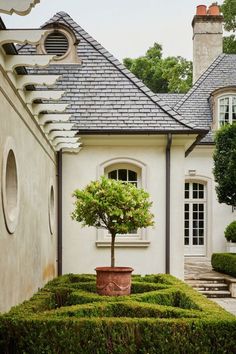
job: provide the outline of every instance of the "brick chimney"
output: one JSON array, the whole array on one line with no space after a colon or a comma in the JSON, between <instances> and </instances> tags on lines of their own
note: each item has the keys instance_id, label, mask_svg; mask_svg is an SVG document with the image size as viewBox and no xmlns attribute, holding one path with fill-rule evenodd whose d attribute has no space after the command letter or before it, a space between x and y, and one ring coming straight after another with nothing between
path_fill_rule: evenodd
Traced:
<instances>
[{"instance_id":1,"label":"brick chimney","mask_svg":"<svg viewBox=\"0 0 236 354\"><path fill-rule=\"evenodd\" d=\"M197 6L197 10L192 22L193 32L193 82L194 84L202 74L223 51L223 17L220 13L220 8L215 2L207 9L206 5L201 5Z\"/></svg>"}]
</instances>

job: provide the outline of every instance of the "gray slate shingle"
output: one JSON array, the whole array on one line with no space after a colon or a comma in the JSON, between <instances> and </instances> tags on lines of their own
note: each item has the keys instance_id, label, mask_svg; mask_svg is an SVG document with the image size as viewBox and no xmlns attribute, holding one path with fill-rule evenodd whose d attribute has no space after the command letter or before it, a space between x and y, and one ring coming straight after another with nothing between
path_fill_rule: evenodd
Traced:
<instances>
[{"instance_id":1,"label":"gray slate shingle","mask_svg":"<svg viewBox=\"0 0 236 354\"><path fill-rule=\"evenodd\" d=\"M151 131L162 132L171 131L176 132L180 131L193 132L197 126L191 123L191 119L183 119L179 113L171 108L176 97L166 102L163 99L162 95L158 96L153 93L139 80L132 74L115 58L77 24L65 12L60 12L53 17L47 24L54 22L59 22L71 28L79 40L78 50L78 54L82 61L82 65L71 65L65 64L51 65L45 69L40 69L40 74L59 74L63 76L58 82L54 89L67 90L62 102L71 103L67 113L72 113L72 120L80 131L103 131L107 130L120 131ZM35 48L31 46L27 45L18 48L20 54L31 53L35 53ZM29 71L36 73L35 69Z\"/></svg>"}]
</instances>

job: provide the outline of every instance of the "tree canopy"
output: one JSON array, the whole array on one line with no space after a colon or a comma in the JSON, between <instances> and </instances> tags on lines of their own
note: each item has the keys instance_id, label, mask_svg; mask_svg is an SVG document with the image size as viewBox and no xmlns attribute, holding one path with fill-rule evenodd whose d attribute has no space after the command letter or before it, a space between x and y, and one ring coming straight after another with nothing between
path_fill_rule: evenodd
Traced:
<instances>
[{"instance_id":1,"label":"tree canopy","mask_svg":"<svg viewBox=\"0 0 236 354\"><path fill-rule=\"evenodd\" d=\"M236 206L236 123L230 125L226 125L221 128L216 134L215 140L214 165L214 173L216 184L216 190L219 202L227 204L227 205Z\"/></svg>"},{"instance_id":2,"label":"tree canopy","mask_svg":"<svg viewBox=\"0 0 236 354\"><path fill-rule=\"evenodd\" d=\"M100 180L92 182L82 190L77 190L74 192L75 202L75 209L72 215L73 219L79 222L82 222L82 226L93 226L97 228L105 228L111 235L111 267L114 267L115 263L114 252L115 238L117 234L127 234L139 228L149 227L153 225L153 216L149 210L152 204L149 200L149 194L142 189L139 189L133 184L102 177Z\"/></svg>"},{"instance_id":3,"label":"tree canopy","mask_svg":"<svg viewBox=\"0 0 236 354\"><path fill-rule=\"evenodd\" d=\"M192 63L185 59L180 56L163 58L162 50L162 46L158 43L154 43L152 47L148 49L145 55L135 59L127 58L124 59L124 65L137 77L144 82L147 87L155 93L163 93L168 92L183 93L187 92L190 88L192 84Z\"/></svg>"},{"instance_id":4,"label":"tree canopy","mask_svg":"<svg viewBox=\"0 0 236 354\"><path fill-rule=\"evenodd\" d=\"M223 14L224 18L224 27L226 31L232 32L234 33L236 30L236 1L234 0L224 0L223 4L221 6L221 10ZM224 53L231 54L236 54L236 38L234 34L231 34L229 36L225 36L224 38L223 47Z\"/></svg>"}]
</instances>

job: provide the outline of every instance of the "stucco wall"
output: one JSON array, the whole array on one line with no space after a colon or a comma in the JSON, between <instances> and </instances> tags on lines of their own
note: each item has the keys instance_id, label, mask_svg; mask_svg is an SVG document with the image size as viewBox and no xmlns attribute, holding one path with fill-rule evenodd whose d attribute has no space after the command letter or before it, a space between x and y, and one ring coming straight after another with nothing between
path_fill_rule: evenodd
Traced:
<instances>
[{"instance_id":1,"label":"stucco wall","mask_svg":"<svg viewBox=\"0 0 236 354\"><path fill-rule=\"evenodd\" d=\"M50 183L54 184L55 194L57 189L55 155L20 99L17 93L9 84L3 71L0 71L0 79L1 83L0 92L0 185L2 190L3 182L2 175L5 143L10 136L15 146L15 155L18 168L18 186L20 194L19 205L19 218L15 233L11 234L7 231L3 212L2 193L0 193L0 281L1 286L0 297L0 312L6 311L12 306L21 302L29 297L49 280L56 275L56 241L57 229L52 236L49 229L48 207Z\"/></svg>"},{"instance_id":2,"label":"stucco wall","mask_svg":"<svg viewBox=\"0 0 236 354\"><path fill-rule=\"evenodd\" d=\"M96 241L99 233L96 229L87 227L82 229L77 222L71 220L70 215L73 209L73 203L72 192L77 188L82 188L92 180L97 179L102 172L102 166L109 160L111 164L117 161L130 159L131 164L135 160L146 166L146 190L150 193L153 204L152 212L155 216L155 227L147 229L147 238L150 242L149 247L138 247L134 243L132 247L116 247L116 266L132 266L137 274L165 272L165 150L166 142L163 138L151 137L142 138L132 137L114 138L103 137L104 141L93 139L83 140L83 147L79 154L63 154L63 273L73 272L78 273L87 273L94 272L94 267L110 265L110 251L108 247L96 247ZM172 147L172 167L171 188L172 192L171 205L172 210L171 215L172 221L171 230L172 234L171 259L171 273L183 277L183 233L182 229L183 213L184 147L178 147Z\"/></svg>"},{"instance_id":3,"label":"stucco wall","mask_svg":"<svg viewBox=\"0 0 236 354\"><path fill-rule=\"evenodd\" d=\"M232 212L232 207L228 206L224 204L219 204L217 200L217 196L215 190L215 186L214 177L212 172L213 168L213 161L212 157L214 149L214 146L201 146L203 147L198 147L186 158L185 165L185 175L188 180L190 176L194 180L198 180L206 183L207 189L207 252L206 256L210 257L213 252L222 252L226 251L226 242L224 236L224 231L226 226L236 218L236 212ZM189 170L195 171L195 175L189 176Z\"/></svg>"}]
</instances>

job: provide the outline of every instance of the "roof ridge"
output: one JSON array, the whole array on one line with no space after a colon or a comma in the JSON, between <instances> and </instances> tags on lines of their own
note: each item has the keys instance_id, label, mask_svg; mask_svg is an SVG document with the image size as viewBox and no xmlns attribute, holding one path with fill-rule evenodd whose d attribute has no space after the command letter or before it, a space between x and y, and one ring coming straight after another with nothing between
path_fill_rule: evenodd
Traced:
<instances>
[{"instance_id":1,"label":"roof ridge","mask_svg":"<svg viewBox=\"0 0 236 354\"><path fill-rule=\"evenodd\" d=\"M140 80L133 74L117 59L78 24L71 18L71 16L64 12L58 12L49 20L45 23L42 27L56 20L61 19L65 21L70 26L85 40L92 46L113 65L125 76L140 90L155 104L163 111L179 123L190 129L194 129L197 127L189 121L183 118L178 112L173 109L163 101L155 94Z\"/></svg>"},{"instance_id":2,"label":"roof ridge","mask_svg":"<svg viewBox=\"0 0 236 354\"><path fill-rule=\"evenodd\" d=\"M219 55L207 69L198 79L193 86L186 94L174 107L174 109L178 111L181 107L189 98L196 90L205 80L215 68L223 59L223 58L227 55L223 53Z\"/></svg>"}]
</instances>

